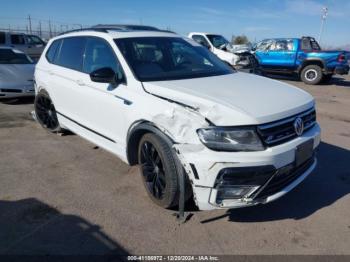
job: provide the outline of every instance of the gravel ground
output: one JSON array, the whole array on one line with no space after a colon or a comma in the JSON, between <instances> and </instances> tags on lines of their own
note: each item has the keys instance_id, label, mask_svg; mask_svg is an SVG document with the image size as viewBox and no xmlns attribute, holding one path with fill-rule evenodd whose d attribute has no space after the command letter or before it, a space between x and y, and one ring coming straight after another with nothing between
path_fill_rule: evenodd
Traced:
<instances>
[{"instance_id":1,"label":"gravel ground","mask_svg":"<svg viewBox=\"0 0 350 262\"><path fill-rule=\"evenodd\" d=\"M318 120L322 128L322 143L318 154L319 164L316 171L296 189L281 199L268 205L241 209L200 212L190 207L193 215L186 224L178 225L171 210L164 210L152 204L143 188L137 168L131 168L109 153L72 134L64 136L49 134L31 119L30 112L33 108L31 100L4 102L0 104L0 254L218 254L350 254L350 98L350 77L337 78L329 85L307 86L300 82L287 79L282 80L310 92L317 100Z\"/></svg>"}]
</instances>

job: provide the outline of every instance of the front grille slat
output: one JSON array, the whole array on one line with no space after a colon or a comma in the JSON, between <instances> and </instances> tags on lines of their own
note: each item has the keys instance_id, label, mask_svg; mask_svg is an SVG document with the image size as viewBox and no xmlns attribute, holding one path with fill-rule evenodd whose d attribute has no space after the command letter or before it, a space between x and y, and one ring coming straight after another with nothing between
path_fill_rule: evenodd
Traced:
<instances>
[{"instance_id":1,"label":"front grille slat","mask_svg":"<svg viewBox=\"0 0 350 262\"><path fill-rule=\"evenodd\" d=\"M265 145L270 146L275 146L293 139L297 136L293 126L295 119L299 117L303 120L304 126L304 132L311 128L311 127L315 125L316 121L316 113L314 108L311 109L291 117L270 123L265 124L258 126L257 130L263 141Z\"/></svg>"}]
</instances>

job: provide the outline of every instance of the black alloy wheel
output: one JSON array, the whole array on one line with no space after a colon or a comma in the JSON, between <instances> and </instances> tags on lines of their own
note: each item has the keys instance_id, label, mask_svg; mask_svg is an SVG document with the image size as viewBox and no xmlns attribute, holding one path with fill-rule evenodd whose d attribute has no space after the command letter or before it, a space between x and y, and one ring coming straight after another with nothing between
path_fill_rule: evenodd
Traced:
<instances>
[{"instance_id":1,"label":"black alloy wheel","mask_svg":"<svg viewBox=\"0 0 350 262\"><path fill-rule=\"evenodd\" d=\"M48 94L44 91L42 91L36 96L35 101L35 111L38 122L46 129L52 132L58 132L60 128L60 126L57 117L55 108Z\"/></svg>"},{"instance_id":2,"label":"black alloy wheel","mask_svg":"<svg viewBox=\"0 0 350 262\"><path fill-rule=\"evenodd\" d=\"M142 173L144 181L148 191L152 194L154 198L161 200L164 196L166 187L166 180L164 168L162 160L158 152L155 147L152 143L148 141L144 141L141 147L141 153Z\"/></svg>"}]
</instances>

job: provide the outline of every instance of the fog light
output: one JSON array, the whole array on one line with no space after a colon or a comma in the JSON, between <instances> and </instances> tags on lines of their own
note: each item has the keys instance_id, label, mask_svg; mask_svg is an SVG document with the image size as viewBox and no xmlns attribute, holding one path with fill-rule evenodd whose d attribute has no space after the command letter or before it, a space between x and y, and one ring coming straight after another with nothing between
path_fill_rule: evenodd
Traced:
<instances>
[{"instance_id":1,"label":"fog light","mask_svg":"<svg viewBox=\"0 0 350 262\"><path fill-rule=\"evenodd\" d=\"M222 185L220 186L219 187L217 193L216 201L219 205L223 200L228 199L240 199L251 194L260 187L258 186L234 186Z\"/></svg>"}]
</instances>

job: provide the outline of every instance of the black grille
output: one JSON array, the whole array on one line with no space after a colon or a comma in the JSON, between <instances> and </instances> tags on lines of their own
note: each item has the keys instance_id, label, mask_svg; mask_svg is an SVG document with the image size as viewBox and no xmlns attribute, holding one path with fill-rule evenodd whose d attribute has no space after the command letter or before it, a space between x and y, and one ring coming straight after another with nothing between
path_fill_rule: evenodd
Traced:
<instances>
[{"instance_id":1,"label":"black grille","mask_svg":"<svg viewBox=\"0 0 350 262\"><path fill-rule=\"evenodd\" d=\"M263 141L266 146L273 146L281 144L291 140L298 136L295 131L293 124L296 118L300 117L303 121L304 125L304 131L310 129L316 122L316 112L314 108L304 112L288 118L270 123L258 126L257 130Z\"/></svg>"},{"instance_id":2,"label":"black grille","mask_svg":"<svg viewBox=\"0 0 350 262\"><path fill-rule=\"evenodd\" d=\"M309 168L311 167L315 160L315 159L316 158L312 157L300 166L296 168L294 167L293 169L293 164L287 166L280 169L278 174L276 174L262 191L256 196L253 198L261 198L269 196L274 194L280 191L298 178Z\"/></svg>"}]
</instances>

